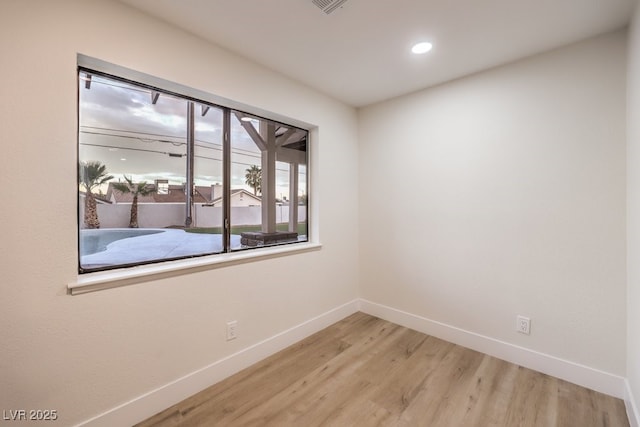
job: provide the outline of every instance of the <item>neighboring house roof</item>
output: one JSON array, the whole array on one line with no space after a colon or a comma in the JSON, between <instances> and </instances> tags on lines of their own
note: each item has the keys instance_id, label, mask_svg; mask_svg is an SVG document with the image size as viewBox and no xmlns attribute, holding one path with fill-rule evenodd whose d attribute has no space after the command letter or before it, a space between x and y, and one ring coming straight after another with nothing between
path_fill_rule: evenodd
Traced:
<instances>
[{"instance_id":1,"label":"neighboring house roof","mask_svg":"<svg viewBox=\"0 0 640 427\"><path fill-rule=\"evenodd\" d=\"M98 194L93 194L94 198L95 199L97 203L107 204L111 204L112 203L107 196ZM86 192L84 191L80 191L79 193L80 197L86 197Z\"/></svg>"},{"instance_id":2,"label":"neighboring house roof","mask_svg":"<svg viewBox=\"0 0 640 427\"><path fill-rule=\"evenodd\" d=\"M151 191L151 194L144 196L138 195L138 203L185 203L186 198L183 185L169 185L166 194L158 194L155 184L147 184L146 189ZM107 194L108 199L116 203L133 203L133 193L124 193L115 189L113 183L109 183ZM194 202L202 203L206 202L204 197L211 194L211 187L196 187L196 191L194 197Z\"/></svg>"},{"instance_id":3,"label":"neighboring house roof","mask_svg":"<svg viewBox=\"0 0 640 427\"><path fill-rule=\"evenodd\" d=\"M261 197L255 195L243 189L234 189L236 190L231 190L231 196L238 195L247 196L252 199L253 199L257 202L256 203L260 204L262 200ZM217 197L217 198L205 204L210 205L216 205L221 203L222 201L222 197Z\"/></svg>"},{"instance_id":4,"label":"neighboring house roof","mask_svg":"<svg viewBox=\"0 0 640 427\"><path fill-rule=\"evenodd\" d=\"M183 185L169 185L168 190L166 194L159 194L155 184L147 184L146 188L152 191L149 195L138 197L138 203L186 203L186 197ZM216 197L212 200L212 186L196 186L193 198L193 202L211 205L220 203L223 197ZM114 203L133 203L133 193L123 193L117 190L113 187L113 183L109 183L106 198ZM261 197L255 195L243 189L236 189L231 191L232 196L240 193L244 196L254 199L257 203L261 203Z\"/></svg>"}]
</instances>

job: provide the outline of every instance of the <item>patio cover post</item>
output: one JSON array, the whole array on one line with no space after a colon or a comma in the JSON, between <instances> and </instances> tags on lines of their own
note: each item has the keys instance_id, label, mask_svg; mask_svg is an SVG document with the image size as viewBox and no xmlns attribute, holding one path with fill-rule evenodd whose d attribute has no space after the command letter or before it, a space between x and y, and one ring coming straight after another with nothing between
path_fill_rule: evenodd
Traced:
<instances>
[{"instance_id":1,"label":"patio cover post","mask_svg":"<svg viewBox=\"0 0 640 427\"><path fill-rule=\"evenodd\" d=\"M187 172L185 193L186 197L185 227L188 228L192 225L192 212L193 200L194 178L193 161L194 163L194 144L195 140L194 133L195 126L194 125L194 111L195 107L193 102L188 102L187 105Z\"/></svg>"},{"instance_id":2,"label":"patio cover post","mask_svg":"<svg viewBox=\"0 0 640 427\"><path fill-rule=\"evenodd\" d=\"M290 163L289 168L290 173L289 182L289 222L288 231L293 232L297 232L298 216L298 209L299 199L298 195L299 177L299 167L298 163Z\"/></svg>"},{"instance_id":3,"label":"patio cover post","mask_svg":"<svg viewBox=\"0 0 640 427\"><path fill-rule=\"evenodd\" d=\"M261 185L262 201L261 205L262 217L262 232L267 233L276 233L276 178L276 128L274 123L264 121L260 121L260 135L266 146L261 152L261 157L262 179Z\"/></svg>"}]
</instances>

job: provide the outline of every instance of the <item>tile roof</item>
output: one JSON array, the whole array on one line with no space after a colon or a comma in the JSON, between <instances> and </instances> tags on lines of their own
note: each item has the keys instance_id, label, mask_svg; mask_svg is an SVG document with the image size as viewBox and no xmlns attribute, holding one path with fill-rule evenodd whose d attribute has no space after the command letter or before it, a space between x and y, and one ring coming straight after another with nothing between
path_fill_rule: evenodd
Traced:
<instances>
[{"instance_id":1,"label":"tile roof","mask_svg":"<svg viewBox=\"0 0 640 427\"><path fill-rule=\"evenodd\" d=\"M156 184L147 184L146 188L152 190L152 193L146 196L138 196L138 203L186 203L186 198L183 185L168 185L168 194L159 194L156 190ZM193 199L194 203L212 204L220 202L221 197L217 195L212 201L212 186L196 186ZM133 203L133 193L123 193L114 189L112 183L109 183L106 199L118 203ZM234 189L230 191L232 195L241 192L246 194L254 198L258 201L261 200L260 196L256 196L249 192L243 189Z\"/></svg>"}]
</instances>

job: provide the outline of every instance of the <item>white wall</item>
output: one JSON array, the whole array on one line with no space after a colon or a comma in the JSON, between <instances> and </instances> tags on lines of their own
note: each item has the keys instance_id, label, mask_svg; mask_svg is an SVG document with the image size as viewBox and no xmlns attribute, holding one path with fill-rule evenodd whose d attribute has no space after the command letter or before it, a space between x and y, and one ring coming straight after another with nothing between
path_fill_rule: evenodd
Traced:
<instances>
[{"instance_id":1,"label":"white wall","mask_svg":"<svg viewBox=\"0 0 640 427\"><path fill-rule=\"evenodd\" d=\"M627 375L634 400L637 422L640 422L640 415L637 411L640 407L640 261L640 5L636 9L629 32L628 78L627 155L627 225L628 229L627 248L627 316Z\"/></svg>"},{"instance_id":2,"label":"white wall","mask_svg":"<svg viewBox=\"0 0 640 427\"><path fill-rule=\"evenodd\" d=\"M180 226L184 225L185 205L178 203L139 203L138 208L138 223L141 228L162 228L170 226ZM97 203L97 210L101 228L125 228L129 226L131 209L131 203L109 204ZM222 206L214 207L196 203L193 208L193 227L220 227L222 223ZM231 210L232 216L232 225L252 225L261 224L262 218L261 206L233 206ZM276 206L276 223L287 223L289 219L289 206ZM307 206L298 206L298 222L306 221ZM84 204L81 198L79 206L79 217L84 219Z\"/></svg>"},{"instance_id":3,"label":"white wall","mask_svg":"<svg viewBox=\"0 0 640 427\"><path fill-rule=\"evenodd\" d=\"M56 1L0 1L0 94L0 140L4 147L0 162L3 207L0 214L3 248L0 260L0 401L2 409L57 409L61 420L47 425L71 425L89 418L339 306L357 297L358 268L357 201L357 124L355 111L321 94L111 0L60 0ZM79 296L66 295L66 285L77 279L76 204L77 195L76 80L77 52L319 126L310 146L318 167L312 171L313 190L332 189L311 200L312 220L320 225L322 250L228 267L144 281L138 284ZM227 344L224 338L224 324L231 319L238 319L240 338ZM251 276L260 280L238 280Z\"/></svg>"},{"instance_id":4,"label":"white wall","mask_svg":"<svg viewBox=\"0 0 640 427\"><path fill-rule=\"evenodd\" d=\"M399 310L616 375L625 376L626 303L625 298L625 33L620 31L362 109L359 113L361 298ZM518 313L532 318L531 336L515 333L515 320Z\"/></svg>"}]
</instances>

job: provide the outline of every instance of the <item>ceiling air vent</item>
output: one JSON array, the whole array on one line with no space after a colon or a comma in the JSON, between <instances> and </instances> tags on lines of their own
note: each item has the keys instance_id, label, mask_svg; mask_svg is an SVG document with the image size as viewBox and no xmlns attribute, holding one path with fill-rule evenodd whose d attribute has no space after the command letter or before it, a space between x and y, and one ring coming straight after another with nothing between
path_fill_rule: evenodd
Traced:
<instances>
[{"instance_id":1,"label":"ceiling air vent","mask_svg":"<svg viewBox=\"0 0 640 427\"><path fill-rule=\"evenodd\" d=\"M327 14L331 13L344 4L348 0L312 0L312 2Z\"/></svg>"}]
</instances>

